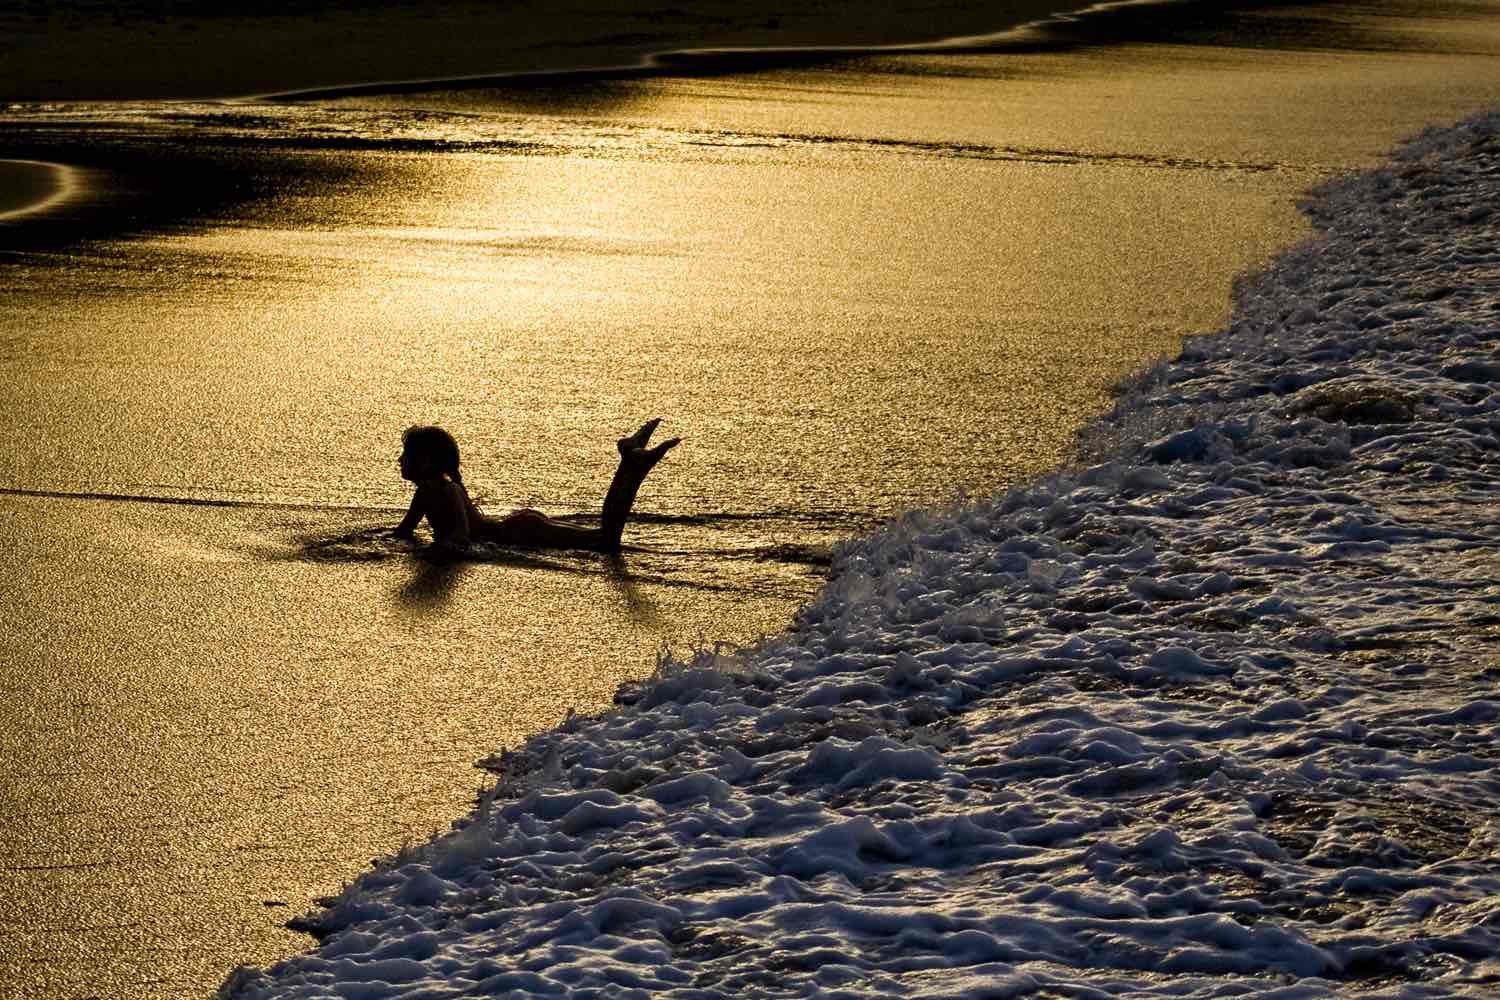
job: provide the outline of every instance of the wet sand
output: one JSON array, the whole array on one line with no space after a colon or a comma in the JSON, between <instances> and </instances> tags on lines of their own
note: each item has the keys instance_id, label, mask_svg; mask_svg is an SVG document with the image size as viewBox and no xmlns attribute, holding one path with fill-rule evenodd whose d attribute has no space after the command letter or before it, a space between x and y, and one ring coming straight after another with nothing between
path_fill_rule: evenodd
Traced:
<instances>
[{"instance_id":1,"label":"wet sand","mask_svg":"<svg viewBox=\"0 0 1500 1000\"><path fill-rule=\"evenodd\" d=\"M1088 4L1079 0L952 0L940 3L816 2L794 5L726 0L675 7L641 0L561 6L518 2L504 4L403 2L367 3L328 0L300 5L296 17L221 11L214 6L150 1L108 6L70 0L13 7L0 18L0 101L50 101L236 97L371 83L636 65L651 54L697 48L791 46L880 46L990 33Z\"/></svg>"},{"instance_id":2,"label":"wet sand","mask_svg":"<svg viewBox=\"0 0 1500 1000\"><path fill-rule=\"evenodd\" d=\"M50 134L11 156L56 154L157 186L115 216L87 221L94 244L0 269L0 335L9 338L10 487L84 482L118 493L203 491L302 500L319 493L349 508L164 505L91 498L0 496L0 561L11 611L1 623L6 841L0 853L0 898L18 901L0 933L0 996L204 996L235 961L267 962L308 945L281 924L366 864L462 814L479 779L469 762L579 710L605 707L616 682L649 672L657 642L746 638L784 622L816 580L807 567L729 556L696 528L655 525L625 575L590 560L484 561L447 576L366 534L394 518L392 425L433 412L476 435L477 464L517 502L584 510L555 484L576 482L600 426L585 409L639 403L644 375L667 375L650 391L695 425L646 502L653 511L723 510L754 483L800 512L909 477L987 487L1055 464L1112 379L1225 315L1232 276L1305 232L1291 205L1298 191L1334 169L1368 161L1425 121L1450 120L1500 91L1481 58L1378 50L1247 54L1180 41L1013 63L982 55L885 60L864 67L631 84L549 96L403 95L387 108L522 115L683 134L680 142L611 153L551 146L539 153L447 157L416 146L365 147L272 138L204 152L200 119L184 119L181 145L152 128ZM923 440L953 440L955 424L929 415L975 372L993 389L968 408L982 432L951 449L977 465L934 469ZM671 345L670 364L628 371L587 351L637 333L641 352ZM869 424L893 464L855 481L837 467ZM433 383L381 362L408 342L435 347L427 367L454 366ZM530 371L548 393L524 398L498 374L470 377L472 356ZM992 323L1029 331L1019 349L984 368L974 358ZM558 465L524 481L501 457L556 452ZM913 418L885 423L853 407L899 394ZM493 319L558 334L528 354ZM579 359L571 399L537 358ZM882 369L868 319L911 363ZM816 395L800 392L831 352L843 370ZM717 284L724 273L759 276L770 297ZM762 345L733 323L761 315L778 336ZM706 359L735 359L733 381L705 379ZM727 347L701 334L708 328L746 333ZM943 283L917 266L943 257ZM339 419L308 420L309 400ZM522 289L499 309L484 296ZM996 261L1033 263L1010 277ZM793 424L805 442L773 436Z\"/></svg>"},{"instance_id":3,"label":"wet sand","mask_svg":"<svg viewBox=\"0 0 1500 1000\"><path fill-rule=\"evenodd\" d=\"M0 159L0 223L42 211L67 196L70 186L69 171L63 166L43 162Z\"/></svg>"},{"instance_id":4,"label":"wet sand","mask_svg":"<svg viewBox=\"0 0 1500 1000\"><path fill-rule=\"evenodd\" d=\"M761 565L716 590L661 577L679 561L629 554L617 565L593 555L524 555L461 566L430 565L373 536L399 512L179 505L0 494L0 569L5 577L0 712L0 895L9 907L0 924L0 998L204 997L236 962L262 963L305 948L310 939L280 926L382 854L437 831L468 809L484 778L471 764L480 755L561 721L572 708L588 714L607 706L617 684L646 672L663 641L682 649L703 634L744 641L780 627L789 602L812 589L809 575ZM556 620L534 617L544 605Z\"/></svg>"}]
</instances>

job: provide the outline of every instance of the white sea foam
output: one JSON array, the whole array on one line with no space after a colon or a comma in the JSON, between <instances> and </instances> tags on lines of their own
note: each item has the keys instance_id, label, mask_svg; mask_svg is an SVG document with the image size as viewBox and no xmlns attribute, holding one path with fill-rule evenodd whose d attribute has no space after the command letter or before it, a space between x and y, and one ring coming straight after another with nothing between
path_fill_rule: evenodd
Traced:
<instances>
[{"instance_id":1,"label":"white sea foam","mask_svg":"<svg viewBox=\"0 0 1500 1000\"><path fill-rule=\"evenodd\" d=\"M1145 997L1494 996L1500 993L1500 624L1500 219L1500 115L1417 139L1386 168L1327 186L1308 208L1327 233L1241 286L1233 325L1144 376L1085 437L1093 465L1059 473L991 501L909 515L840 551L829 583L787 634L747 650L666 661L651 681L622 691L618 711L570 722L491 762L500 784L451 834L381 865L308 919L323 947L264 971L239 970L223 988L225 997L432 997L574 992L582 996L832 995Z\"/></svg>"}]
</instances>

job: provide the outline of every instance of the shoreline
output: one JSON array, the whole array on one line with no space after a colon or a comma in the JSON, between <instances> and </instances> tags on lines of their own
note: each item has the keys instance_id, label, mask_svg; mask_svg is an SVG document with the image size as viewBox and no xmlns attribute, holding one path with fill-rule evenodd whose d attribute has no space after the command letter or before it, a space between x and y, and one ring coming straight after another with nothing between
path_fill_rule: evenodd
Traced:
<instances>
[{"instance_id":1,"label":"shoreline","mask_svg":"<svg viewBox=\"0 0 1500 1000\"><path fill-rule=\"evenodd\" d=\"M44 213L71 199L79 192L75 169L63 164L36 160L0 159L0 224Z\"/></svg>"},{"instance_id":2,"label":"shoreline","mask_svg":"<svg viewBox=\"0 0 1500 1000\"><path fill-rule=\"evenodd\" d=\"M960 54L966 51L981 51L1006 41L1017 41L1052 24L1066 24L1092 13L1121 7L1157 5L1162 0L1105 0L1068 6L980 33L952 35L881 44L789 44L686 47L645 52L632 62L499 71L453 76L376 80L331 86L282 90L233 99L243 101L279 101L334 100L348 97L455 89L472 89L503 86L558 85L682 75L723 75L770 70L829 61L886 55Z\"/></svg>"},{"instance_id":3,"label":"shoreline","mask_svg":"<svg viewBox=\"0 0 1500 1000\"><path fill-rule=\"evenodd\" d=\"M1306 207L1321 235L1289 250L1238 290L1233 321L1142 376L1080 442L1100 464L1062 469L992 498L910 513L841 549L827 585L787 633L738 650L664 659L651 680L622 687L610 712L565 723L483 763L498 783L450 833L402 850L294 924L320 938L319 949L264 969L237 968L220 989L225 1000L276 1000L355 981L375 998L421 991L554 993L566 989L843 992L865 996L964 995L979 981L1018 992L1229 995L1269 981L1324 998L1362 993L1376 974L1447 996L1488 996L1500 945L1495 926L1496 831L1475 822L1500 794L1492 627L1500 589L1486 569L1500 545L1491 468L1500 402L1487 274L1499 258L1485 197L1496 186L1500 112L1409 140L1383 166L1322 185Z\"/></svg>"},{"instance_id":4,"label":"shoreline","mask_svg":"<svg viewBox=\"0 0 1500 1000\"><path fill-rule=\"evenodd\" d=\"M190 160L190 167L168 162L168 157L155 155L143 141L123 148L123 145L111 145L111 144L93 144L87 141L90 137L86 129L80 127L67 133L69 141L74 142L74 147L81 151L88 149L94 158L80 160L88 165L82 174L90 196L89 204L84 204L79 211L77 207L63 207L55 216L43 216L42 220L36 223L19 223L13 226L4 226L12 232L13 237L40 238L40 237L51 237L51 229L57 226L58 229L71 224L75 229L85 229L96 217L114 216L114 217L128 217L130 225L139 225L141 217L145 218L150 226L147 230L148 235L166 226L162 219L170 219L177 209L183 206L196 207L178 197L158 200L141 195L141 188L134 185L142 177L149 177L154 190L171 193L180 188L182 193L190 192L190 183L175 183L177 176L190 181L211 177L226 181L226 174L222 171L206 171L198 165L211 165L215 160L206 154L201 146L187 140L180 145L187 160ZM268 920L280 921L290 914L306 912L313 905L302 889L283 888L294 880L284 871L274 874L275 879L281 880L279 883L272 883L275 888L254 892L242 885L232 887L236 904L240 909L221 918L193 919L193 930L192 931L181 931L178 928L188 927L186 919L180 919L177 924L150 925L151 930L129 931L129 936L122 934L112 937L103 932L84 931L81 927L65 927L68 912L46 921L37 921L32 923L37 928L36 940L45 940L46 948L52 949L51 955L63 955L65 951L73 954L121 954L119 967L123 967L124 960L138 954L146 954L152 963L160 963L160 966L141 974L150 977L151 981L174 981L175 976L182 974L179 971L185 964L180 955L168 951L157 951L156 947L145 952L140 943L150 934L150 940L171 940L179 943L185 952L187 948L193 948L193 962L200 971L210 964L210 958L220 954L213 949L216 944L240 935L233 918L248 914L249 925L260 929ZM338 829L338 822L346 827L339 832L338 842L349 848L348 855L356 856L356 864L363 865L363 859L395 850L395 844L402 838L391 837L380 850L372 850L361 854L350 845L364 842L360 839L368 827L376 823L384 823L387 830L399 828L396 822L397 808L387 804L386 799L372 799L365 795L349 796L356 801L356 807L349 815L354 819L335 820L335 822L317 822L317 823L305 823L302 829ZM305 570L313 580L323 576L323 583L316 590L321 593L338 590L338 586L328 586L329 573L347 573L352 577L365 577L367 572L387 573L382 579L390 576L390 568L396 567L399 561L389 561L391 565L379 568L353 561L363 552L363 546L343 543L317 550L309 546L308 555L305 555L305 559L328 559L310 566L306 562L287 562L287 564L279 564L275 567L275 573L269 573L267 576L281 577L285 573L284 565L292 570ZM413 610L413 615L424 614L429 627L440 622L458 622L463 625L469 619L462 604L462 588L443 589L441 586L430 586L424 595L417 584L426 579L413 573L413 585L398 592L393 585L390 591L394 596L399 594L399 600L410 601L408 604L400 604ZM261 106L248 106L248 109L232 105L190 108L190 106L176 106L163 103L150 110L157 118L176 118L181 121L193 121L201 115L203 119L228 113L229 115L245 114L248 119L257 114L267 115L267 120L283 113L288 120L303 120L303 115L314 115L314 114L345 114L346 108L318 108L316 105L276 107L262 104ZM234 555L234 553L239 553L243 546L230 550L228 546L203 546L197 541L201 532L190 532L190 531L174 531L174 538L178 540L173 545L178 551L191 554L192 564L205 575L201 577L212 585L217 592L248 591L253 599L257 593L255 586L241 586L233 582L233 577L225 578L225 570L220 570L218 562L210 561L210 555L220 559L237 559L239 556ZM260 646L257 650L250 643L242 643L242 648L252 648L252 661L265 661L267 657L272 658L272 663L281 663L281 657L291 670L296 670L300 660L322 663L308 654L311 637L327 634L327 615L305 615L306 621L317 622L314 628L297 628L297 630L288 630L286 634L298 634L297 643L289 643L276 633L268 640L256 644ZM63 504L59 501L58 504L45 504L46 510L51 511L52 508L77 508L94 512L90 516L96 517L99 523L111 526L111 531L114 529L114 522L131 522L136 528L124 534L124 540L133 541L136 547L147 550L160 550L160 538L162 538L158 517L150 508L138 508L132 513L129 508L121 508L124 512L115 516L115 510L94 511L99 505L86 505L86 504ZM264 525L286 525L294 520L334 524L345 522L337 517L323 517L311 513L294 518L284 514L269 514L269 517L243 511L231 517L224 513L222 517L195 512L191 506L172 511L169 520L187 523L190 516L194 522L200 525L219 525L230 522L239 523L261 522ZM65 330L90 327L93 315L77 308L77 297L68 297L68 295L54 294L53 299L63 304L62 312L52 309L46 301L40 301L40 306L43 307L32 311ZM36 135L41 137L30 144L24 144L12 151L12 156L24 157L25 155L40 160L63 160L63 162L73 162L61 147L57 147L58 134L37 130ZM62 881L69 878L67 873L60 874L60 877L50 873L27 874L27 876L21 877L20 885L27 889L27 898L36 898L39 901L46 901L50 887L67 883ZM470 802L469 799L465 797L452 810L440 811L438 818L425 825L407 822L407 828L417 831L411 836L418 842L425 840L430 829L446 829L451 818L467 812ZM550 89L538 94L471 94L476 103L484 100L516 100L516 105L521 108L550 108ZM36 261L44 267L52 270L41 270L32 266L35 258L27 258L27 256L16 256L22 267L27 267L31 274L42 274L43 277L64 274L63 267L74 267L64 255L53 255L49 261ZM45 976L50 984L66 974L57 970L67 969L65 961L38 961L30 955L25 956L38 981ZM488 660L502 661L510 667L511 655L508 646L482 640L475 636L473 646L486 649L484 657L475 657L477 663L486 664ZM828 78L855 69L856 63L844 63L844 60L835 62L826 67L812 67L805 71L793 70L793 75L813 76L813 78ZM686 70L697 78L687 78L686 86L708 91L729 90L732 85L735 85L730 79L704 79L696 69ZM573 591L574 574L559 573L548 569L537 573L534 569L521 578L534 585L537 580L559 580L559 589L566 588ZM380 769L375 769L375 780L365 784L365 777L359 775L359 777L347 777L348 786L361 786L365 784L365 787L377 787L388 792L395 790L395 779ZM196 837L167 837L168 845L161 852L174 862L186 853L187 843L196 846ZM378 655L378 657L365 657L360 666L371 667L369 670L357 670L360 676L375 672L375 668L402 663L402 658L399 655ZM187 279L193 282L189 287L193 289L207 289L210 295L193 295L192 298L182 297L192 310L199 306L200 301L213 301L214 300L213 290L220 287L198 279ZM120 198L118 201L108 201L107 180L122 180L130 186L129 195L136 199L132 202L126 201L126 198ZM634 85L621 85L621 87L597 83L594 87L580 87L579 90L585 91L589 100L596 93L604 99L615 97L610 91L631 91ZM68 538L68 531L35 532L21 529L12 533L23 540L30 537L27 545L34 548L37 544L37 538ZM519 736L496 735L493 730L486 730L485 748L496 747L496 745L504 745L504 748L519 744ZM457 715L464 709L471 709L476 697L466 693L450 705L441 706L444 715ZM683 86L666 78L651 79L651 81L646 81L646 84L639 90L651 91L651 93L674 90ZM255 728L255 723L250 714L234 714L234 728L243 733ZM166 873L153 886L175 878L174 869L162 864L151 864L151 876ZM386 102L371 101L369 104L379 107L381 102L387 105L399 105L405 111L408 106L419 106L421 100L414 98L387 99ZM224 861L222 863L225 870L232 870L243 855L238 848L233 853L223 852ZM278 698L299 706L299 703L317 703L315 699L302 699L302 697L289 697L285 693L290 687L278 687ZM127 780L127 778L118 778L118 776L125 773L116 759L111 763L111 774L118 778L117 784L127 789L133 784L132 781ZM106 870L96 874L92 882L104 886L104 893L110 891L110 883L121 879L109 876ZM543 661L554 676L574 672L562 666L562 660ZM144 871L144 865L133 870L126 869L127 880L129 880L130 886L146 881L141 876L142 871ZM177 590L190 597L203 589L191 582L178 583ZM257 162L237 162L236 171L243 174L251 174L251 172L258 171ZM235 192L231 184L216 184L219 189L229 190L221 196L219 190L214 191L214 198L225 198L223 204L229 204L228 199ZM113 298L115 293L111 289L111 271L105 271L103 281L95 284ZM145 217L133 214L133 211L102 211L104 208L114 208L116 204L127 208L133 208L133 205L140 205L145 212ZM335 700L327 700L326 705L346 705L351 702L347 692L340 690ZM49 284L33 278L28 277L26 286L34 286L39 292L51 291ZM187 879L178 879L183 901L193 892L193 886ZM258 532L247 531L228 532L238 538L243 535L255 535L255 539L271 534L270 527ZM780 73L770 73L761 77L760 81L754 81L760 88L766 88L766 85L773 84ZM1083 171L1071 171L1060 167L1047 166L1034 172L1049 172L1049 174L1071 174L1071 172L1080 172L1081 175ZM267 913L261 905L261 898L281 904L281 908ZM458 594L460 604L441 604L441 594ZM261 589L260 594L266 594L266 592L279 592L279 595L289 591L285 583L277 583L276 589ZM403 728L387 720L381 728L384 732L399 732ZM544 165L538 166L537 175L544 171L548 172L553 164L565 166L564 163L559 162L559 160L550 160L550 162L544 163ZM465 682L465 690L474 690L491 686L473 682L471 677ZM214 970L214 982L221 978L229 962L217 964L216 970ZM159 286L170 290L171 268L165 272ZM625 660L624 655L609 655L607 658L601 658L605 663L618 663ZM437 725L428 730L416 729L424 733L446 733L451 731ZM311 840L302 841L305 855L313 855L320 852L311 849ZM27 661L44 661L42 657L26 657L26 655L17 655L18 663L27 663ZM482 568L481 574L489 574L497 577L499 573L502 573L501 568ZM599 633L596 627L573 628L576 633ZM454 94L434 94L435 102L442 103ZM129 106L119 109L122 115L135 115L136 109ZM47 561L56 562L38 557L32 562L45 570ZM296 157L288 157L282 151L276 151L272 159L296 159ZM1099 142L1094 145L1112 150L1116 145L1113 142ZM178 685L152 685L160 690L177 690ZM128 248L132 253L146 244L133 241ZM415 664L436 660L431 654L423 655ZM132 859L144 856L150 861L150 852L132 852ZM187 914L186 904L177 904L173 912ZM156 168L158 162L167 168L162 170L164 176L147 170ZM177 615L163 615L163 621L174 622L181 618ZM349 616L362 622L369 616L358 612ZM101 799L101 813L107 815L111 810L103 804L111 799ZM151 748L151 738L134 743L142 747ZM80 823L66 822L65 829L81 829ZM114 109L105 109L101 117L112 117L117 114ZM260 844L262 840L281 841L285 838L256 838L254 844ZM891 61L891 63L904 63L904 58L891 58L891 60L872 60L880 63L880 61ZM219 661L239 660L239 657L223 657L214 653ZM131 313L121 307L116 307L118 315L130 315ZM257 192L273 189L270 184L261 184ZM45 634L40 626L30 631L37 636ZM144 675L145 672L136 667L129 671L135 675ZM263 613L264 609L255 609L254 604L248 604L254 613ZM346 639L343 646L360 650ZM702 938L712 946L712 933ZM63 288L80 288L77 282L66 285ZM305 949L305 942L297 943L296 947L299 951ZM493 627L492 621L486 619L483 628ZM613 592L604 591L604 600L613 596ZM203 988L199 993L211 993L211 986ZM89 575L84 573L71 574L77 579ZM68 750L77 754L80 749L75 745ZM468 759L459 760L459 767L466 766ZM117 940L124 940L124 946L115 948ZM278 924L273 932L281 935L281 925ZM181 871L191 871L186 865L178 865ZM329 160L333 159L353 159L353 157L327 157ZM120 629L120 634L130 634L129 628ZM480 582L489 583L487 576L480 576ZM335 768L326 768L326 771L342 769L342 765L336 765ZM84 253L93 253L92 247L84 247ZM214 858L211 862L216 868L220 859ZM257 960L257 964L269 964L269 960ZM120 294L121 304L130 300ZM291 184L276 184L275 187L291 187ZM290 528L281 529L281 536L290 531ZM162 607L177 607L180 601ZM1051 106L1062 106L1064 102L1053 102ZM17 384L26 385L24 379L17 379ZM715 630L710 633L717 637L719 633L715 624ZM645 659L646 669L649 669L649 655ZM447 726L452 720L444 718L444 726ZM1371 100L1371 104L1379 108L1379 102ZM1294 157L1286 162L1302 162ZM163 826L169 834L173 831L169 826ZM333 535L333 528L327 529L326 534ZM266 816L272 816L272 810L265 810ZM308 882L297 882L297 886L308 885ZM241 294L246 295L246 301L255 301L243 292ZM436 776L441 768L431 769ZM78 843L83 843L86 838L78 837ZM1002 57L1000 61L1010 61L1010 57ZM257 541L257 552L261 550L261 543ZM37 718L45 718L43 714L33 714ZM84 109L86 112L95 112L95 108ZM150 146L159 148L154 139ZM228 379L220 379L220 384L226 384ZM125 579L131 575L129 573L120 574ZM618 591L628 597L623 587ZM249 634L237 629L235 634ZM339 796L325 796L331 801ZM970 62L968 57L956 61ZM622 105L609 105L610 110ZM1246 182L1259 184L1259 179ZM242 699L246 704L255 699ZM254 207L254 202L249 202L249 194L246 202ZM369 582L361 583L369 590ZM332 646L332 642L324 642L324 646ZM17 270L18 275L27 273L19 269ZM480 590L471 585L471 592ZM585 666L594 667L594 663L585 663ZM790 534L790 537L801 537L799 534ZM131 862L121 862L121 868ZM338 885L338 879L328 885ZM564 108L583 105L564 105ZM24 509L32 504L19 505ZM210 843L210 850L218 850ZM63 781L58 781L57 786L63 786ZM15 310L19 317L25 314ZM77 568L77 559L71 563ZM297 593L294 585L290 592ZM125 160L122 167L120 162L121 157ZM98 164L99 172L92 168ZM222 210L216 218L223 217ZM17 525L24 525L18 518ZM333 633L337 640L340 633ZM1149 102L1137 102L1145 106ZM191 125L180 126L184 130ZM597 595L594 595L594 603L597 603ZM1110 133L1110 135L1119 135L1119 132ZM89 230L98 233L98 228ZM84 759L93 754L84 754ZM89 855L74 855L89 858ZM167 516L163 510L160 516ZM254 618L248 618L246 621L254 621ZM485 676L478 673L471 676ZM272 799L274 805L279 799ZM966 934L966 940L973 940ZM97 981L95 987L102 987ZM156 574L156 576L166 576L166 574ZM377 643L369 643L374 648ZM690 709L695 712L699 711L697 708ZM535 714L528 715L533 718L537 717ZM275 728L266 732L276 732ZM1011 76L1010 72L1005 73L1005 76ZM115 604L108 604L108 607L114 607ZM28 592L34 592L33 589L28 588ZM556 87L556 91L565 87ZM98 198L98 204L95 204L95 198ZM136 313L136 315L145 315L145 313ZM219 549L219 552L213 552L213 549ZM140 605L132 600L136 607ZM417 601L425 601L423 604L417 603ZM53 946L51 942L60 942ZM243 958L237 958L237 961L243 961ZM732 961L725 957L723 961ZM472 633L472 628L468 628L469 633ZM198 937L191 937L194 932ZM931 105L940 107L948 105ZM418 892L421 886L413 891ZM1007 82L1007 87L1010 87L1010 82ZM115 166L120 166L120 169L115 169ZM510 589L510 588L495 588L495 589ZM1109 678L1104 678L1104 681L1109 681ZM46 910L46 913L51 913L51 910ZM95 211L95 208L99 208L99 211ZM21 979L21 976L17 976L17 979ZM846 733L841 733L841 735L846 735ZM81 907L75 907L76 910Z\"/></svg>"},{"instance_id":5,"label":"shoreline","mask_svg":"<svg viewBox=\"0 0 1500 1000\"><path fill-rule=\"evenodd\" d=\"M905 51L952 50L989 41L1023 28L1113 4L1082 0L955 0L938 9L909 5L852 9L816 3L788 14L772 4L750 8L721 0L688 11L639 3L570 10L498 10L455 1L414 12L397 3L371 9L312 10L299 17L208 15L139 17L102 24L64 3L32 21L12 14L9 27L16 40L0 73L0 101L18 103L148 100L289 100L491 83L677 72L698 62L730 58L739 73L760 65Z\"/></svg>"}]
</instances>

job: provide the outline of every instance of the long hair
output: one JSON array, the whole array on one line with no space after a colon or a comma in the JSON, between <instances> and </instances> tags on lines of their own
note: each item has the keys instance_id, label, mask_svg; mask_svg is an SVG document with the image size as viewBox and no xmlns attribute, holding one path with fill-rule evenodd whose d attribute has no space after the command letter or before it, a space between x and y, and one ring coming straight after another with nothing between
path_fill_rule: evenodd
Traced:
<instances>
[{"instance_id":1,"label":"long hair","mask_svg":"<svg viewBox=\"0 0 1500 1000\"><path fill-rule=\"evenodd\" d=\"M437 470L448 475L456 483L463 483L459 468L460 458L459 449L455 439L445 429L430 425L413 425L405 430L402 437L404 449L414 454L430 459Z\"/></svg>"}]
</instances>

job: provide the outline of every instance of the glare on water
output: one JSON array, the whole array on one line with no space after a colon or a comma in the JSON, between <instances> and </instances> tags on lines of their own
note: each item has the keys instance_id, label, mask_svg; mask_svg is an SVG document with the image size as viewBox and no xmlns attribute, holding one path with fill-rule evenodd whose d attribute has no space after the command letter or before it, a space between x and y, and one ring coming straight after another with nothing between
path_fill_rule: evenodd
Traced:
<instances>
[{"instance_id":1,"label":"glare on water","mask_svg":"<svg viewBox=\"0 0 1500 1000\"><path fill-rule=\"evenodd\" d=\"M26 412L71 415L67 427L41 426L52 459L16 455L9 479L28 488L80 482L132 490L144 466L169 493L364 503L398 500L389 464L394 433L409 419L435 420L455 428L479 484L498 499L589 508L610 437L638 414L664 413L694 440L653 495L673 513L815 507L877 516L965 485L987 489L1058 461L1071 431L1121 371L1170 349L1175 334L1212 323L1224 304L1190 299L1165 310L1157 290L1169 272L1231 273L1269 245L1282 204L1223 218L1221 172L1103 166L1086 169L879 150L686 148L679 156L458 156L368 155L339 183L288 194L264 216L131 246L126 275L109 259L111 295L98 294L101 276L89 262L59 277L81 300L71 328L38 336L41 351L92 354L107 343L111 355L33 378ZM1284 187L1285 180L1245 175L1227 183L1233 191ZM118 364L154 373L121 381Z\"/></svg>"}]
</instances>

